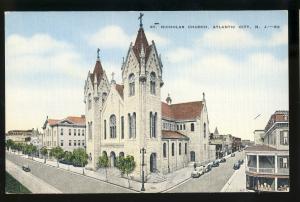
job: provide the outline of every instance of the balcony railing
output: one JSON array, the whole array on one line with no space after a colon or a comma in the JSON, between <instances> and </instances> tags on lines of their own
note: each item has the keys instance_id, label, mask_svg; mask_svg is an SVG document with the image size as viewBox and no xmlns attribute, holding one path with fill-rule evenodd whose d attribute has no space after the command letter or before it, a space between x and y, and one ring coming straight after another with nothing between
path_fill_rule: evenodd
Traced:
<instances>
[{"instance_id":1,"label":"balcony railing","mask_svg":"<svg viewBox=\"0 0 300 202\"><path fill-rule=\"evenodd\" d=\"M289 168L278 168L277 171L278 174L289 175Z\"/></svg>"},{"instance_id":2,"label":"balcony railing","mask_svg":"<svg viewBox=\"0 0 300 202\"><path fill-rule=\"evenodd\" d=\"M271 174L275 173L275 168L259 168L259 173L269 173L267 174L271 173Z\"/></svg>"},{"instance_id":3,"label":"balcony railing","mask_svg":"<svg viewBox=\"0 0 300 202\"><path fill-rule=\"evenodd\" d=\"M255 167L247 167L246 171L247 170L249 172L257 172L257 168Z\"/></svg>"}]
</instances>

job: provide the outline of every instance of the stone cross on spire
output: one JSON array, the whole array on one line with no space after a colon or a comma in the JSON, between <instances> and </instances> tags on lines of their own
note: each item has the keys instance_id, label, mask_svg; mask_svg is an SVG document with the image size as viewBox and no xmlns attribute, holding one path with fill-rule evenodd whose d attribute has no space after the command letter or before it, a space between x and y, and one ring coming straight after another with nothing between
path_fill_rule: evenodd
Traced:
<instances>
[{"instance_id":1,"label":"stone cross on spire","mask_svg":"<svg viewBox=\"0 0 300 202\"><path fill-rule=\"evenodd\" d=\"M99 57L100 49L98 47L97 52L97 59L99 59Z\"/></svg>"},{"instance_id":2,"label":"stone cross on spire","mask_svg":"<svg viewBox=\"0 0 300 202\"><path fill-rule=\"evenodd\" d=\"M140 13L140 15L138 19L140 20L140 28L144 27L143 26L142 22L142 18L144 14L142 13Z\"/></svg>"}]
</instances>

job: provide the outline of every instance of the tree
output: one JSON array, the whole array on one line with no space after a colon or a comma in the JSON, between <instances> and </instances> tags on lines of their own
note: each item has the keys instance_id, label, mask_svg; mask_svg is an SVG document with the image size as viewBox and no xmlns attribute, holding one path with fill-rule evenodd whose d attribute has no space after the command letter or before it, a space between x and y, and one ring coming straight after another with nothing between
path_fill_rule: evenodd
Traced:
<instances>
[{"instance_id":1,"label":"tree","mask_svg":"<svg viewBox=\"0 0 300 202\"><path fill-rule=\"evenodd\" d=\"M11 149L15 143L14 142L14 141L10 139L6 141L6 144L7 150Z\"/></svg>"},{"instance_id":2,"label":"tree","mask_svg":"<svg viewBox=\"0 0 300 202\"><path fill-rule=\"evenodd\" d=\"M117 163L118 167L118 168L121 172L122 173L126 174L127 176L129 188L130 188L129 174L133 172L135 168L136 164L134 160L134 157L129 155L128 155L124 158L125 157L119 157L118 160L119 162Z\"/></svg>"},{"instance_id":3,"label":"tree","mask_svg":"<svg viewBox=\"0 0 300 202\"><path fill-rule=\"evenodd\" d=\"M69 151L66 151L64 156L64 160L68 163L68 170L69 168L69 164L72 164L73 160L74 156L73 158L73 153Z\"/></svg>"},{"instance_id":4,"label":"tree","mask_svg":"<svg viewBox=\"0 0 300 202\"><path fill-rule=\"evenodd\" d=\"M33 154L36 153L37 149L37 147L32 144L28 145L26 145L28 144L24 145L25 150L24 148L26 154L28 154L28 159L30 155L31 157L32 155L32 160L33 158Z\"/></svg>"},{"instance_id":5,"label":"tree","mask_svg":"<svg viewBox=\"0 0 300 202\"><path fill-rule=\"evenodd\" d=\"M52 148L50 151L50 156L53 156L57 161L57 167L59 167L59 160L61 160L64 156L64 152L62 148L58 146L59 147Z\"/></svg>"},{"instance_id":6,"label":"tree","mask_svg":"<svg viewBox=\"0 0 300 202\"><path fill-rule=\"evenodd\" d=\"M74 149L73 152L73 164L76 165L81 165L83 168L83 176L84 174L84 168L86 164L87 166L88 160L88 156L83 148L77 148L79 149Z\"/></svg>"},{"instance_id":7,"label":"tree","mask_svg":"<svg viewBox=\"0 0 300 202\"><path fill-rule=\"evenodd\" d=\"M40 151L41 153L44 157L44 163L46 163L46 156L48 153L48 151L46 147L42 147Z\"/></svg>"},{"instance_id":8,"label":"tree","mask_svg":"<svg viewBox=\"0 0 300 202\"><path fill-rule=\"evenodd\" d=\"M107 156L106 153L102 153L104 154L98 158L98 160L97 164L99 168L104 168L106 173L106 181L108 181L107 174L107 169L109 166L109 161Z\"/></svg>"}]
</instances>

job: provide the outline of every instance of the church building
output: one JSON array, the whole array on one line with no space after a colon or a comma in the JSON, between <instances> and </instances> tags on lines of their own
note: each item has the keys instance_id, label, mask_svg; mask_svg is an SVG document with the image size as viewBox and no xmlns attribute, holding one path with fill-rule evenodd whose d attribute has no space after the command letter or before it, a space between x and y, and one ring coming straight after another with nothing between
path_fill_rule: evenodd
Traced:
<instances>
[{"instance_id":1,"label":"church building","mask_svg":"<svg viewBox=\"0 0 300 202\"><path fill-rule=\"evenodd\" d=\"M209 122L204 92L200 101L172 104L172 100L169 95L164 103L161 97L161 89L163 86L163 66L154 41L148 42L146 36L142 23L142 19L140 17L140 26L134 44L130 44L126 57L121 66L122 83L118 85L113 78L109 81L105 71L105 67L102 66L99 55L99 48L95 66L92 72L88 72L87 78L85 82L84 91L86 130L86 151L89 156L89 162L87 167L91 169L96 169L99 156L106 154L110 161L110 166L114 166L116 161L116 157L121 156L132 155L136 163L136 168L132 175L138 179L141 177L143 168L146 176L152 173L160 173L165 174L187 166L191 162L197 162L202 163L208 161L210 149L209 142ZM144 165L142 169L142 149L144 149Z\"/></svg>"}]
</instances>

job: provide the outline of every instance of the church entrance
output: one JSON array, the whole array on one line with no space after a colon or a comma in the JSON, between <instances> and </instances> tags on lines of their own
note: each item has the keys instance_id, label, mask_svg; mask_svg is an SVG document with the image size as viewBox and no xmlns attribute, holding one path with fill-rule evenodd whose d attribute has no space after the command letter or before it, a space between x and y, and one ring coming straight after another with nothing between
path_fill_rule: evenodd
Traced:
<instances>
[{"instance_id":1,"label":"church entrance","mask_svg":"<svg viewBox=\"0 0 300 202\"><path fill-rule=\"evenodd\" d=\"M191 161L195 161L195 153L196 152L192 151L190 153L190 159Z\"/></svg>"},{"instance_id":2,"label":"church entrance","mask_svg":"<svg viewBox=\"0 0 300 202\"><path fill-rule=\"evenodd\" d=\"M112 151L110 154L110 166L113 167L115 166L116 160L116 156L114 152Z\"/></svg>"},{"instance_id":3,"label":"church entrance","mask_svg":"<svg viewBox=\"0 0 300 202\"><path fill-rule=\"evenodd\" d=\"M150 172L155 172L157 168L156 165L157 167L156 160L156 153L152 153L150 156Z\"/></svg>"}]
</instances>

